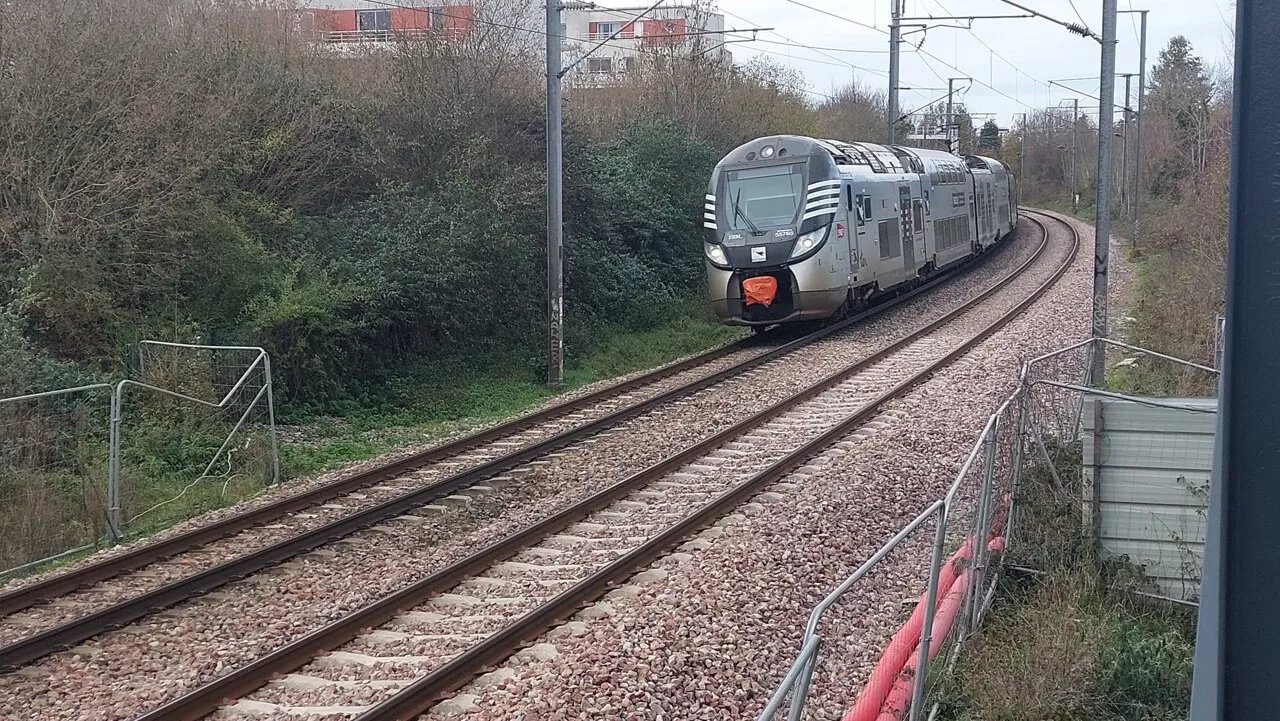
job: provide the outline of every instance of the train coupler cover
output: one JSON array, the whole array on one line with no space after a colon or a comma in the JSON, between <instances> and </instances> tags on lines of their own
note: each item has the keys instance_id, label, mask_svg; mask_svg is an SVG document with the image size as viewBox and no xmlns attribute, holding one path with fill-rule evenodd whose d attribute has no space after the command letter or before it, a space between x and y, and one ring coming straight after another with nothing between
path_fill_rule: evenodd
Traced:
<instances>
[{"instance_id":1,"label":"train coupler cover","mask_svg":"<svg viewBox=\"0 0 1280 721\"><path fill-rule=\"evenodd\" d=\"M758 276L742 280L745 303L749 305L762 305L768 308L775 299L777 292L777 279L772 276Z\"/></svg>"}]
</instances>

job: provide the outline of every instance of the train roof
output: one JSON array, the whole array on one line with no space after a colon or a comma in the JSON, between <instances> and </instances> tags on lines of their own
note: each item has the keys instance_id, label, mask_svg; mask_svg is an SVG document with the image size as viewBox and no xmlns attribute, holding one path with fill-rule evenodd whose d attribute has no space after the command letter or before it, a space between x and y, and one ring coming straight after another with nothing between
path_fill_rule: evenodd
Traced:
<instances>
[{"instance_id":1,"label":"train roof","mask_svg":"<svg viewBox=\"0 0 1280 721\"><path fill-rule=\"evenodd\" d=\"M745 143L732 151L721 160L721 165L753 161L764 146L775 146L779 161L785 156L802 157L824 152L832 157L837 166L863 166L875 174L927 173L926 160L931 164L944 162L959 163L974 171L983 172L1007 171L1008 167L1000 161L992 158L974 155L962 157L946 151L902 146L893 146L864 142L850 142L786 134L764 137Z\"/></svg>"}]
</instances>

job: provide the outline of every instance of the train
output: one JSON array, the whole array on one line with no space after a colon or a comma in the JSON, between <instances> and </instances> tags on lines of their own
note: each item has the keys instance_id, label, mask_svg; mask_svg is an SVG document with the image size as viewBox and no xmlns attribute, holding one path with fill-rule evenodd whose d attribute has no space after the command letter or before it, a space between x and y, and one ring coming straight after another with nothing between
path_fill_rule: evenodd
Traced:
<instances>
[{"instance_id":1,"label":"train","mask_svg":"<svg viewBox=\"0 0 1280 721\"><path fill-rule=\"evenodd\" d=\"M781 324L838 319L867 306L880 297L909 290L987 251L1012 233L1018 220L1017 189L1011 169L998 159L926 149L778 135L756 139L734 149L716 165L706 191L704 209L704 251L710 302L721 322L762 330Z\"/></svg>"}]
</instances>

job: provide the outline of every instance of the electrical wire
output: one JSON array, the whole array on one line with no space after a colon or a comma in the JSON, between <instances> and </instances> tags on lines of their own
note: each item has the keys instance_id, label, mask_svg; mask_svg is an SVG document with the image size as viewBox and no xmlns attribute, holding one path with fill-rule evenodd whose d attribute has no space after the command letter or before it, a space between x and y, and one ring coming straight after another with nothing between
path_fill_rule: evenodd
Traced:
<instances>
[{"instance_id":1,"label":"electrical wire","mask_svg":"<svg viewBox=\"0 0 1280 721\"><path fill-rule=\"evenodd\" d=\"M1088 23L1084 19L1078 10L1075 5L1074 0L1068 0L1069 3L1072 9L1075 13L1080 21L1082 27L1088 27Z\"/></svg>"},{"instance_id":2,"label":"electrical wire","mask_svg":"<svg viewBox=\"0 0 1280 721\"><path fill-rule=\"evenodd\" d=\"M970 28L966 28L967 32L977 41L1016 72L1021 74L1034 82L1047 87L1048 83L1033 76L1023 70L1005 57L998 51L989 45ZM947 8L942 4L941 0L929 0L947 15L955 15Z\"/></svg>"},{"instance_id":3,"label":"electrical wire","mask_svg":"<svg viewBox=\"0 0 1280 721\"><path fill-rule=\"evenodd\" d=\"M544 30L477 18L473 16L466 16L447 13L438 8L433 13L440 17L445 17L473 22L483 25L528 33L546 38L549 34ZM669 56L659 52L646 50L642 48L605 42L600 46L609 47L655 57L672 58L692 62L693 58L686 58L679 56ZM837 99L834 96L806 88L772 80L768 80L772 85L797 92L816 95L831 100ZM431 8L410 6L381 0L365 0L370 4L388 8L409 10L417 12L432 12ZM852 66L841 61L840 66ZM763 80L759 78L752 79Z\"/></svg>"},{"instance_id":4,"label":"electrical wire","mask_svg":"<svg viewBox=\"0 0 1280 721\"><path fill-rule=\"evenodd\" d=\"M992 85L975 78L973 82L984 87L1009 100L1030 110L1038 110L1035 107L1007 94ZM828 11L812 8L823 14L852 24L870 28L888 36L889 32ZM921 56L926 56L959 73L964 73L965 71L933 54L918 47L916 53ZM796 0L787 0L787 2L807 7Z\"/></svg>"}]
</instances>

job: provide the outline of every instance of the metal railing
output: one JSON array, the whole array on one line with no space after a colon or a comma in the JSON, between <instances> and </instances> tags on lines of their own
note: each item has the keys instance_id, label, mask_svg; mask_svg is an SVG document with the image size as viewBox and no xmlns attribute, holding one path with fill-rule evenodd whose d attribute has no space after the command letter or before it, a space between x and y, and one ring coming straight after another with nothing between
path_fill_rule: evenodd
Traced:
<instances>
[{"instance_id":1,"label":"metal railing","mask_svg":"<svg viewBox=\"0 0 1280 721\"><path fill-rule=\"evenodd\" d=\"M1029 456L1036 453L1048 469L1060 491L1063 487L1045 439L1060 442L1080 437L1083 391L1097 392L1076 382L1087 377L1093 353L1112 351L1157 362L1170 363L1186 371L1217 375L1215 369L1115 341L1089 339L1023 362L1018 388L991 414L944 497L934 501L835 588L811 611L798 654L756 721L771 721L787 705L789 721L801 721L810 692L810 685L824 646L819 628L825 614L931 518L936 518L935 535L929 557L921 633L914 641L916 665L911 683L910 721L920 721L928 694L930 658L949 646L953 664L966 638L981 624L994 599L1001 566L994 562L989 539L1002 538L1001 550L1014 546L1018 532L1018 504ZM972 543L961 612L952 630L943 638L933 637L944 558L948 549ZM963 541L951 534L963 529Z\"/></svg>"},{"instance_id":2,"label":"metal railing","mask_svg":"<svg viewBox=\"0 0 1280 721\"><path fill-rule=\"evenodd\" d=\"M392 29L324 31L317 34L321 42L336 44L388 43L388 42L421 40L431 38L455 39L466 33L466 28L454 27L442 28L414 28Z\"/></svg>"},{"instance_id":3,"label":"metal railing","mask_svg":"<svg viewBox=\"0 0 1280 721\"><path fill-rule=\"evenodd\" d=\"M204 510L221 498L235 481L251 492L281 479L270 358L263 348L142 341L139 345L139 377L0 399L0 575L22 572L55 559L121 538L131 523L163 506L174 521ZM192 499L194 489L213 478L224 482L216 498ZM136 504L146 510L132 512Z\"/></svg>"},{"instance_id":4,"label":"metal railing","mask_svg":"<svg viewBox=\"0 0 1280 721\"><path fill-rule=\"evenodd\" d=\"M51 560L91 548L108 534L107 517L104 511L107 488L103 450L107 447L112 385L100 383L0 399L0 565L1 573L19 572Z\"/></svg>"},{"instance_id":5,"label":"metal railing","mask_svg":"<svg viewBox=\"0 0 1280 721\"><path fill-rule=\"evenodd\" d=\"M275 425L273 387L270 359L264 348L247 346L217 346L149 341L139 343L139 373L153 382L126 379L116 383L111 424L112 441L109 468L109 518L120 534L126 525L184 498L201 482L216 477L232 482L238 469L231 456L233 441L241 438L255 412L264 414L265 444L268 455L266 472L272 485L279 481L279 453ZM122 493L130 490L122 463L126 430L124 426L126 393L130 389L145 394L138 402L136 445L149 444L143 451L147 461L159 457L167 466L167 475L180 479L176 493L166 498L149 498L149 506L124 520ZM171 438L167 434L154 441L141 431L150 419L143 416L158 409L161 414L174 411L190 421L182 430L187 437L179 450L171 450ZM207 462L199 463L199 448L191 449L190 438L221 439ZM152 463L135 463L132 476L155 476ZM225 472L215 477L214 468L225 463ZM163 360L157 358L156 351L168 352ZM248 438L244 449L251 448L254 439ZM169 399L177 404L165 404L159 399ZM228 362L219 366L219 358Z\"/></svg>"}]
</instances>

